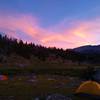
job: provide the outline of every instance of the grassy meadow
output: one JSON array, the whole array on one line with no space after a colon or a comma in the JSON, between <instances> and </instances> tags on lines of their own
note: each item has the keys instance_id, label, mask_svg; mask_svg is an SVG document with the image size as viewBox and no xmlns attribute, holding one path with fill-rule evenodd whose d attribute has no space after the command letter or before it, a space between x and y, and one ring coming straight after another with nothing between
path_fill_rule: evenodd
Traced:
<instances>
[{"instance_id":1,"label":"grassy meadow","mask_svg":"<svg viewBox=\"0 0 100 100\"><path fill-rule=\"evenodd\" d=\"M27 66L20 66L16 65L14 61L13 60L11 64L10 60L9 63L4 63L0 64L0 73L1 75L5 75L9 78L6 80L0 80L0 100L35 100L36 97L39 97L40 99L41 100L45 100L45 99L48 95L55 94L61 94L65 96L72 96L70 97L76 100L79 100L75 98L74 98L73 94L74 94L77 88L81 83L82 81L81 77L84 72L87 68L89 66L84 64L78 65L80 64L74 63L69 64L67 63L57 62L41 61L34 59L34 62L33 60L30 62L32 63Z\"/></svg>"},{"instance_id":2,"label":"grassy meadow","mask_svg":"<svg viewBox=\"0 0 100 100\"><path fill-rule=\"evenodd\" d=\"M17 100L17 98L19 98L18 100L23 100L21 99L26 100L34 100L31 98L39 97L41 98L45 98L47 95L52 94L56 94L54 93L60 94L67 95L65 96L73 94L75 92L76 88L77 87L79 83L75 85L75 83L71 85L71 82L73 82L73 80L70 78L62 76L54 75L55 76L47 75L36 75L35 79L34 77L33 79L32 76L14 76L13 79L4 80L0 81L0 97L6 97L10 98L11 97L15 100ZM74 81L75 81L75 80L73 77Z\"/></svg>"}]
</instances>

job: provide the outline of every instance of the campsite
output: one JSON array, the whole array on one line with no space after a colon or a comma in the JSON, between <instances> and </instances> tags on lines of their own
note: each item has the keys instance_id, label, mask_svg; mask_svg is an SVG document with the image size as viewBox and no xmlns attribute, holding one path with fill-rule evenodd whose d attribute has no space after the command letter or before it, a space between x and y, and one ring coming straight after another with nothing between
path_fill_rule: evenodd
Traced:
<instances>
[{"instance_id":1,"label":"campsite","mask_svg":"<svg viewBox=\"0 0 100 100\"><path fill-rule=\"evenodd\" d=\"M46 99L48 95L59 94L59 95L63 95L63 96L72 98L71 95L75 92L77 87L78 87L81 82L80 80L79 82L79 79L73 77L69 77L56 75L43 75L29 76L25 75L27 76L20 75L22 76L15 76L11 79L9 78L6 80L1 80L0 83L0 99L3 100L11 100L9 99L17 100L17 97L20 100L33 100L31 99L35 100L35 98L39 98L41 100L43 99L44 100ZM77 85L76 83L77 80Z\"/></svg>"},{"instance_id":2,"label":"campsite","mask_svg":"<svg viewBox=\"0 0 100 100\"><path fill-rule=\"evenodd\" d=\"M0 0L0 100L100 100L100 0Z\"/></svg>"},{"instance_id":3,"label":"campsite","mask_svg":"<svg viewBox=\"0 0 100 100\"><path fill-rule=\"evenodd\" d=\"M51 75L46 73L47 74L38 74L34 73L26 74L26 71L25 73L21 74L23 73L13 75L13 76L8 74L4 75L0 75L0 100L23 100L36 100L34 99L43 100L47 100L48 96L51 96L51 98L55 98L55 96L60 98L66 98L60 100L82 100L82 98L86 100L92 100L87 96L79 95L80 93L87 94L91 95L92 99L95 100L100 100L98 99L93 99L92 95L98 97L100 89L100 84L95 81L90 81L82 79L76 76L76 77L72 75L71 76L66 75L52 74ZM99 71L96 71L98 72L94 74L96 75L92 75L95 77L99 75L100 75ZM52 100L54 99L49 99ZM70 71L69 73L71 73ZM92 87L92 91L91 89ZM76 94L77 92L77 96ZM98 80L98 77L97 78Z\"/></svg>"}]
</instances>

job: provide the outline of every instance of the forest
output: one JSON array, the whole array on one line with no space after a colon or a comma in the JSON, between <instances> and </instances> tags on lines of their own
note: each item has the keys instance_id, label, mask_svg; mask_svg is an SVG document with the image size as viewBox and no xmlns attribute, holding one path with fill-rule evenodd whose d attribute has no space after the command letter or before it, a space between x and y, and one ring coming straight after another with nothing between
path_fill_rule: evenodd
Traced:
<instances>
[{"instance_id":1,"label":"forest","mask_svg":"<svg viewBox=\"0 0 100 100\"><path fill-rule=\"evenodd\" d=\"M30 43L24 42L21 40L19 40L15 38L9 37L6 35L2 36L0 33L0 62L6 62L6 58L5 60L4 58L10 55L15 54L19 56L23 57L29 61L32 56L35 57L41 61L47 61L45 60L54 61L61 61L62 63L66 63L66 61L71 61L73 64L74 62L80 64L84 63L93 64L99 64L100 60L100 54L99 52L95 52L89 51L92 53L86 53L78 52L73 49L67 49L65 50L61 48L51 47L44 47L44 46L33 43Z\"/></svg>"}]
</instances>

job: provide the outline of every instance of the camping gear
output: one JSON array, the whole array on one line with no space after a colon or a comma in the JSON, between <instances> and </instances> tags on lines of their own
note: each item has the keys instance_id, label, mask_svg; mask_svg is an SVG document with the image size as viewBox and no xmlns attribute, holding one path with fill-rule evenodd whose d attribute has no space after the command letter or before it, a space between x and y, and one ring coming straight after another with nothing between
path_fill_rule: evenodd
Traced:
<instances>
[{"instance_id":1,"label":"camping gear","mask_svg":"<svg viewBox=\"0 0 100 100\"><path fill-rule=\"evenodd\" d=\"M95 95L99 95L100 97L100 84L94 81L85 81L87 82L83 82L76 91L76 93L81 93Z\"/></svg>"},{"instance_id":2,"label":"camping gear","mask_svg":"<svg viewBox=\"0 0 100 100\"><path fill-rule=\"evenodd\" d=\"M8 76L6 75L0 75L0 80L8 80Z\"/></svg>"},{"instance_id":3,"label":"camping gear","mask_svg":"<svg viewBox=\"0 0 100 100\"><path fill-rule=\"evenodd\" d=\"M100 100L100 69L96 69L94 70L92 69L88 71L88 75L86 76L88 76L88 80L83 82L77 89L75 93L76 96L82 98L88 98L88 100Z\"/></svg>"}]
</instances>

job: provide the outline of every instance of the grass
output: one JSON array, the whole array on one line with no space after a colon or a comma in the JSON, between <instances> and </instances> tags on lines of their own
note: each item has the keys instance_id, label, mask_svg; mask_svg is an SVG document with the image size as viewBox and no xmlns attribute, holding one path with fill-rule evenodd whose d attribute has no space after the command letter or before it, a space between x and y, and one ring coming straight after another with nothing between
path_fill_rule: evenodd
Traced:
<instances>
[{"instance_id":1,"label":"grass","mask_svg":"<svg viewBox=\"0 0 100 100\"><path fill-rule=\"evenodd\" d=\"M38 81L31 83L33 82L28 82L27 79L29 79L23 76L19 78L11 79L13 80L0 81L0 97L9 97L14 96L15 98L19 98L16 100L32 100L32 98L34 98L38 96L43 97L44 97L49 94L58 93L65 95L68 95L74 93L75 89L76 91L76 86L75 88L69 87L67 87L67 83L70 81L66 79L48 80L47 80L46 76L42 75L38 75L37 80L38 78ZM66 86L59 88L56 87L58 83L62 83L61 82L66 84Z\"/></svg>"},{"instance_id":2,"label":"grass","mask_svg":"<svg viewBox=\"0 0 100 100\"><path fill-rule=\"evenodd\" d=\"M38 64L38 60L37 62L35 62L29 66L27 67L21 67L23 68L13 65L9 65L9 66L5 64L1 64L0 71L1 74L12 75L19 75L23 74L23 75L18 78L16 77L11 80L1 81L0 82L0 100L11 100L13 97L13 100L34 100L35 96L36 98L37 96L42 98L48 95L48 94L52 94L56 93L65 95L69 95L75 93L75 91L77 87L72 87L67 85L67 84L70 80L66 78L60 78L61 76L66 77L66 76L73 77L80 77L80 75L85 71L83 70L87 67L76 65L70 65L70 66L66 64L60 63L52 63L44 62L40 61ZM28 81L29 79L26 75L24 78L24 74L32 74L30 73L34 73L38 75L37 76L38 81L34 82L30 82ZM54 75L58 75L58 78L55 80L47 80L47 76L45 75L50 75L50 76ZM59 87L59 83L60 84L62 83L66 84L62 87ZM44 100L46 99L42 99L40 100ZM6 99L1 99L4 98Z\"/></svg>"}]
</instances>

